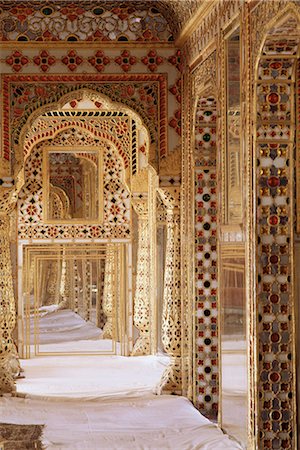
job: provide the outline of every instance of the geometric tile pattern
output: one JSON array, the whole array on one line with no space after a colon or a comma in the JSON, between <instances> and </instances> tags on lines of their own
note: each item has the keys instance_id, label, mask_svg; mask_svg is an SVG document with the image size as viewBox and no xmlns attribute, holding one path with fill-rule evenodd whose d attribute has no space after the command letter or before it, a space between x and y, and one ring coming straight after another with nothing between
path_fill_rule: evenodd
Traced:
<instances>
[{"instance_id":1,"label":"geometric tile pattern","mask_svg":"<svg viewBox=\"0 0 300 450\"><path fill-rule=\"evenodd\" d=\"M261 59L258 70L259 80L257 84L257 205L257 262L258 327L259 371L258 389L259 393L259 429L261 430L259 438L259 448L281 449L294 448L293 423L295 418L293 366L294 362L293 323L293 276L292 257L293 247L292 234L294 213L292 205L294 185L292 169L294 138L292 134L292 121L294 102L292 72L296 61L288 58L294 51L295 42L284 40L277 42L270 41L265 44L263 54L273 54L267 59Z\"/></svg>"},{"instance_id":2,"label":"geometric tile pattern","mask_svg":"<svg viewBox=\"0 0 300 450\"><path fill-rule=\"evenodd\" d=\"M198 102L196 113L195 134L195 166L212 166L216 165L216 102L213 96L206 98L201 98Z\"/></svg>"},{"instance_id":3,"label":"geometric tile pattern","mask_svg":"<svg viewBox=\"0 0 300 450\"><path fill-rule=\"evenodd\" d=\"M202 414L212 419L217 419L218 407L219 380L218 367L217 291L218 286L217 279L217 191L216 168L216 100L212 97L199 99L196 111L195 158L195 283L196 318L196 353L195 357L196 371L196 405Z\"/></svg>"}]
</instances>

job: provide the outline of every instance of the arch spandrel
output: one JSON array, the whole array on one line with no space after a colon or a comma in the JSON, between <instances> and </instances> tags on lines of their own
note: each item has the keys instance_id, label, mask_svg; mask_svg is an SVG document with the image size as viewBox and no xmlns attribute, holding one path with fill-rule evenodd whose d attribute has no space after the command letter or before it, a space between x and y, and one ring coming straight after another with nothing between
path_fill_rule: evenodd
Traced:
<instances>
[{"instance_id":1,"label":"arch spandrel","mask_svg":"<svg viewBox=\"0 0 300 450\"><path fill-rule=\"evenodd\" d=\"M12 152L11 158L15 174L22 167L22 140L36 117L42 113L46 113L65 105L67 101L77 101L83 96L82 92L94 92L95 111L101 112L102 104L101 99L107 106L108 99L115 104L115 108L128 111L128 115L136 117L138 125L141 121L148 130L149 138L150 162L156 167L159 159L159 154L166 155L167 141L166 93L166 76L162 74L119 75L82 75L74 76L68 75L64 76L56 75L38 76L4 75L5 88L9 90L18 85L17 79L26 89L26 105L23 95L17 97L14 105L10 105L7 97L5 107L10 114L4 114L4 128L12 131L11 136L4 143L3 151ZM146 96L142 93L146 90L151 93ZM152 104L151 115L148 111ZM130 88L130 95L126 90ZM61 105L62 97L65 101Z\"/></svg>"},{"instance_id":2,"label":"arch spandrel","mask_svg":"<svg viewBox=\"0 0 300 450\"><path fill-rule=\"evenodd\" d=\"M19 143L16 148L16 168L18 168L19 178L23 178L21 167L24 159L28 157L33 147L40 142L55 138L64 129L81 128L82 132L88 133L96 139L105 139L112 142L121 156L126 170L126 183L130 186L130 179L139 169L139 133L142 133L142 139L144 144L142 148L144 156L151 164L151 158L156 160L156 155L151 155L154 146L150 144L151 134L140 116L130 108L120 103L114 102L108 97L89 89L83 89L73 93L69 93L60 98L58 102L40 107L30 115L25 126L21 129ZM92 101L94 108L90 109Z\"/></svg>"}]
</instances>

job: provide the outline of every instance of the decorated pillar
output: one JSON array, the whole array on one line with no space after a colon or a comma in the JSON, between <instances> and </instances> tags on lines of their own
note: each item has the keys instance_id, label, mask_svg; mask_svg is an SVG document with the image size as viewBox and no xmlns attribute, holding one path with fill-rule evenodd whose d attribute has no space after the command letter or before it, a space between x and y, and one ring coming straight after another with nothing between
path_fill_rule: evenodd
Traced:
<instances>
[{"instance_id":1,"label":"decorated pillar","mask_svg":"<svg viewBox=\"0 0 300 450\"><path fill-rule=\"evenodd\" d=\"M79 308L79 294L80 276L79 271L78 262L75 258L73 266L73 273L74 277L73 278L74 282L73 287L73 295L72 308L74 312L78 314Z\"/></svg>"},{"instance_id":2,"label":"decorated pillar","mask_svg":"<svg viewBox=\"0 0 300 450\"><path fill-rule=\"evenodd\" d=\"M15 345L13 341L12 334L16 324L16 315L12 276L12 272L9 235L10 225L9 214L0 214L0 393L7 393L15 391L14 376L18 372L19 366L17 359L17 353Z\"/></svg>"},{"instance_id":3,"label":"decorated pillar","mask_svg":"<svg viewBox=\"0 0 300 450\"><path fill-rule=\"evenodd\" d=\"M164 282L163 310L162 325L162 341L164 349L171 358L171 362L164 373L157 389L157 393L173 393L180 394L182 387L182 371L181 348L181 283L180 246L180 210L179 206L180 202L179 196L180 188L175 186L174 188L160 188L158 191L166 208L166 222L167 226L166 251Z\"/></svg>"},{"instance_id":4,"label":"decorated pillar","mask_svg":"<svg viewBox=\"0 0 300 450\"><path fill-rule=\"evenodd\" d=\"M138 238L137 261L137 265L136 284L134 302L134 326L138 329L140 334L135 344L132 352L132 356L146 355L150 353L150 310L149 285L150 275L149 271L150 267L150 245L149 234L148 211L148 201L147 196L140 197L132 200L133 207L138 216Z\"/></svg>"},{"instance_id":5,"label":"decorated pillar","mask_svg":"<svg viewBox=\"0 0 300 450\"><path fill-rule=\"evenodd\" d=\"M115 255L114 248L113 244L107 244L105 267L104 283L103 298L103 310L106 317L106 321L103 329L103 333L102 337L105 339L115 339L114 330L113 317L115 301L114 296L114 283Z\"/></svg>"},{"instance_id":6,"label":"decorated pillar","mask_svg":"<svg viewBox=\"0 0 300 450\"><path fill-rule=\"evenodd\" d=\"M86 261L86 288L85 297L86 295L85 302L85 320L89 321L91 317L91 313L92 295L92 266L91 261L87 260Z\"/></svg>"},{"instance_id":7,"label":"decorated pillar","mask_svg":"<svg viewBox=\"0 0 300 450\"><path fill-rule=\"evenodd\" d=\"M61 275L60 279L59 298L60 296L59 308L64 309L71 308L72 310L73 305L71 304L70 297L71 288L70 283L70 262L65 256L65 248L63 248L63 257L61 263Z\"/></svg>"},{"instance_id":8,"label":"decorated pillar","mask_svg":"<svg viewBox=\"0 0 300 450\"><path fill-rule=\"evenodd\" d=\"M58 260L52 260L47 266L47 289L46 296L45 300L47 305L58 304L59 304L59 292L60 282L59 284L60 278L60 261Z\"/></svg>"}]
</instances>

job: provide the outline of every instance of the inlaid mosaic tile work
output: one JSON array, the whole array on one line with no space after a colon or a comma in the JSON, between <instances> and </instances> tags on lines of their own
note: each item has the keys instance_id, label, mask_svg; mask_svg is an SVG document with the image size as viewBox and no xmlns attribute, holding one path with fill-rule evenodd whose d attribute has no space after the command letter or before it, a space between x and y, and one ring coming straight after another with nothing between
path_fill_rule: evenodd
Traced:
<instances>
[{"instance_id":1,"label":"inlaid mosaic tile work","mask_svg":"<svg viewBox=\"0 0 300 450\"><path fill-rule=\"evenodd\" d=\"M218 411L218 341L217 318L217 195L216 168L216 100L212 97L199 99L196 112L195 159L195 252L196 259L195 264L196 340L196 404L200 411L208 417L216 420Z\"/></svg>"},{"instance_id":2,"label":"inlaid mosaic tile work","mask_svg":"<svg viewBox=\"0 0 300 450\"><path fill-rule=\"evenodd\" d=\"M298 59L297 75L296 86L296 170L295 172L296 180L300 180L300 59ZM296 181L296 230L298 235L300 235L300 183Z\"/></svg>"},{"instance_id":3,"label":"inlaid mosaic tile work","mask_svg":"<svg viewBox=\"0 0 300 450\"><path fill-rule=\"evenodd\" d=\"M0 41L14 40L23 42L30 41L66 41L70 42L81 41L118 41L122 42L135 41L173 41L173 37L166 19L156 7L148 8L146 3L141 2L134 7L125 5L125 2L120 2L119 6L112 2L101 2L101 6L91 1L84 1L77 4L62 0L48 3L32 1L10 3L1 5L1 15L0 26L1 30Z\"/></svg>"},{"instance_id":4,"label":"inlaid mosaic tile work","mask_svg":"<svg viewBox=\"0 0 300 450\"><path fill-rule=\"evenodd\" d=\"M261 60L258 68L257 101L257 120L257 247L258 265L257 272L259 357L259 427L261 431L259 438L259 448L276 449L294 448L293 423L295 419L294 401L293 358L293 300L292 283L293 271L292 263L293 241L293 216L292 201L294 185L292 167L294 140L292 131L293 117L294 82L292 78L295 59L289 59L295 52L295 43L284 39L279 42L266 42L262 53L268 57Z\"/></svg>"},{"instance_id":5,"label":"inlaid mosaic tile work","mask_svg":"<svg viewBox=\"0 0 300 450\"><path fill-rule=\"evenodd\" d=\"M104 144L103 169L104 206L104 220L102 224L88 225L75 225L67 224L61 225L43 224L43 181L42 172L44 143L35 147L28 159L25 168L25 177L26 183L19 195L19 210L18 231L20 239L37 238L41 239L46 238L130 238L130 201L129 194L122 182L124 176L122 163L119 156L110 144ZM55 140L57 146L60 141L62 147L68 143L66 132L62 132L61 142L58 135ZM75 134L67 134L73 139ZM82 138L79 145L83 146Z\"/></svg>"},{"instance_id":6,"label":"inlaid mosaic tile work","mask_svg":"<svg viewBox=\"0 0 300 450\"><path fill-rule=\"evenodd\" d=\"M196 115L195 132L195 167L212 166L216 166L216 103L213 97L199 99Z\"/></svg>"},{"instance_id":7,"label":"inlaid mosaic tile work","mask_svg":"<svg viewBox=\"0 0 300 450\"><path fill-rule=\"evenodd\" d=\"M21 131L31 113L36 109L43 105L57 102L61 96L74 92L75 97L78 90L87 89L106 95L113 101L121 102L136 111L144 121L150 132L151 141L153 144L159 142L162 153L166 153L166 128L167 124L166 109L166 77L157 75L138 75L132 76L128 75L102 76L81 75L76 77L49 75L45 76L3 76L3 89L9 93L5 98L3 105L3 119L4 123L3 152L9 156L9 146L18 144ZM13 130L12 143L9 133L10 126ZM101 111L101 103L97 106Z\"/></svg>"},{"instance_id":8,"label":"inlaid mosaic tile work","mask_svg":"<svg viewBox=\"0 0 300 450\"><path fill-rule=\"evenodd\" d=\"M58 131L66 130L63 136L58 138L70 142L70 146L75 141L79 145L82 141L83 145L87 145L87 139L93 145L102 138L110 140L115 146L122 157L126 168L130 166L130 162L132 157L137 150L136 145L133 141L136 137L135 128L132 120L124 113L115 112L113 116L110 111L97 112L91 111L87 115L86 111L75 111L51 112L37 118L32 124L31 131L27 133L24 142L24 156L26 157L30 151L33 145L46 138L50 139L56 135ZM52 140L54 146L57 139ZM59 146L63 144L60 140Z\"/></svg>"},{"instance_id":9,"label":"inlaid mosaic tile work","mask_svg":"<svg viewBox=\"0 0 300 450\"><path fill-rule=\"evenodd\" d=\"M180 108L181 104L180 85L181 76L179 72L181 55L171 49L163 50L160 57L156 49L154 58L147 57L148 64L142 61L145 50L136 48L134 58L134 74L128 73L133 61L131 55L123 56L122 62L117 55L121 51L113 49L109 51L110 57L101 56L97 57L94 50L86 50L79 55L78 50L66 61L61 48L48 50L41 50L31 49L19 51L3 50L1 56L7 53L6 59L0 58L1 62L6 61L7 75L2 75L2 89L5 94L2 105L3 111L3 138L2 155L6 161L11 160L14 147L18 145L21 131L32 112L44 105L55 103L63 96L85 89L107 96L113 101L130 108L140 116L150 133L151 146L156 147L157 154L163 157L167 154L167 148L171 151L179 145L181 132L181 117ZM40 71L48 73L37 75L32 74L38 70L36 64L39 60L41 62ZM112 75L97 73L100 66ZM101 102L96 101L96 108L101 112ZM22 70L30 73L22 76ZM74 107L76 110L76 101L74 97ZM12 135L9 128L13 130Z\"/></svg>"}]
</instances>

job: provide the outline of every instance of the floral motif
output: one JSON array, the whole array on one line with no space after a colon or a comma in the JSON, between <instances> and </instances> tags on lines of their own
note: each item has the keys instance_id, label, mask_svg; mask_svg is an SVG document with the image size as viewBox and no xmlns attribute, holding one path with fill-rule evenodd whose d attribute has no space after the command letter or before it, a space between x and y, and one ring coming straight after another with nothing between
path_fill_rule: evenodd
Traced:
<instances>
[{"instance_id":1,"label":"floral motif","mask_svg":"<svg viewBox=\"0 0 300 450\"><path fill-rule=\"evenodd\" d=\"M57 227L56 226L52 226L50 227L49 228L48 233L51 238L56 238L58 236L59 232Z\"/></svg>"},{"instance_id":2,"label":"floral motif","mask_svg":"<svg viewBox=\"0 0 300 450\"><path fill-rule=\"evenodd\" d=\"M164 59L158 55L156 54L158 53L154 50L150 50L148 53L148 55L142 58L143 65L144 63L152 73L153 72L156 71L159 65L163 63Z\"/></svg>"},{"instance_id":3,"label":"floral motif","mask_svg":"<svg viewBox=\"0 0 300 450\"><path fill-rule=\"evenodd\" d=\"M122 98L132 98L135 94L135 89L134 85L130 84L125 84L121 86L120 87L120 94Z\"/></svg>"},{"instance_id":4,"label":"floral motif","mask_svg":"<svg viewBox=\"0 0 300 450\"><path fill-rule=\"evenodd\" d=\"M37 212L37 209L35 205L34 204L30 204L29 206L28 204L27 211L26 209L28 215L30 216L34 216Z\"/></svg>"},{"instance_id":5,"label":"floral motif","mask_svg":"<svg viewBox=\"0 0 300 450\"><path fill-rule=\"evenodd\" d=\"M66 56L62 58L62 62L70 69L68 70L74 71L83 61L83 59L79 56L77 54L75 50L70 50Z\"/></svg>"},{"instance_id":6,"label":"floral motif","mask_svg":"<svg viewBox=\"0 0 300 450\"><path fill-rule=\"evenodd\" d=\"M171 92L174 96L175 94L176 99L178 103L181 103L181 89L182 81L180 77L175 84L170 87L169 92Z\"/></svg>"},{"instance_id":7,"label":"floral motif","mask_svg":"<svg viewBox=\"0 0 300 450\"><path fill-rule=\"evenodd\" d=\"M83 14L85 13L85 10L74 3L71 4L67 6L66 6L60 10L61 14L64 15L72 22L74 21Z\"/></svg>"},{"instance_id":8,"label":"floral motif","mask_svg":"<svg viewBox=\"0 0 300 450\"><path fill-rule=\"evenodd\" d=\"M16 105L23 105L21 104L27 103L29 102L30 92L29 88L23 87L19 86L21 87L16 87L13 92L13 94L15 101ZM17 112L19 108L17 107ZM16 114L18 115L18 111Z\"/></svg>"},{"instance_id":9,"label":"floral motif","mask_svg":"<svg viewBox=\"0 0 300 450\"><path fill-rule=\"evenodd\" d=\"M122 7L116 7L112 9L112 12L117 15L119 19L124 20L128 19L129 15L135 12L135 8L129 7L130 8Z\"/></svg>"},{"instance_id":10,"label":"floral motif","mask_svg":"<svg viewBox=\"0 0 300 450\"><path fill-rule=\"evenodd\" d=\"M31 15L34 11L33 9L28 7L25 5L18 5L20 6L13 7L10 12L11 12L11 15L16 16L16 17L22 24L27 18L27 17Z\"/></svg>"},{"instance_id":11,"label":"floral motif","mask_svg":"<svg viewBox=\"0 0 300 450\"><path fill-rule=\"evenodd\" d=\"M102 50L98 50L95 55L95 56L89 58L88 60L90 64L94 67L95 67L98 72L102 72L107 64L109 64L110 60L110 58L106 56Z\"/></svg>"},{"instance_id":12,"label":"floral motif","mask_svg":"<svg viewBox=\"0 0 300 450\"><path fill-rule=\"evenodd\" d=\"M55 57L51 56L47 50L42 50L39 55L35 56L33 59L34 63L39 66L43 72L47 72L49 70L50 66L54 64L56 60Z\"/></svg>"},{"instance_id":13,"label":"floral motif","mask_svg":"<svg viewBox=\"0 0 300 450\"><path fill-rule=\"evenodd\" d=\"M174 65L181 73L183 69L183 65L181 51L178 49L175 54L175 55L170 56L168 59L169 62L173 65Z\"/></svg>"},{"instance_id":14,"label":"floral motif","mask_svg":"<svg viewBox=\"0 0 300 450\"><path fill-rule=\"evenodd\" d=\"M6 63L10 65L15 72L19 72L23 67L25 65L29 62L29 61L28 57L24 56L21 52L17 51L14 51L10 56L6 58Z\"/></svg>"},{"instance_id":15,"label":"floral motif","mask_svg":"<svg viewBox=\"0 0 300 450\"><path fill-rule=\"evenodd\" d=\"M128 126L126 121L121 121L117 123L116 128L116 134L120 136L120 137L128 132Z\"/></svg>"},{"instance_id":16,"label":"floral motif","mask_svg":"<svg viewBox=\"0 0 300 450\"><path fill-rule=\"evenodd\" d=\"M147 29L142 33L142 37L141 37L136 40L141 41L157 41L159 40L157 36L149 29Z\"/></svg>"},{"instance_id":17,"label":"floral motif","mask_svg":"<svg viewBox=\"0 0 300 450\"><path fill-rule=\"evenodd\" d=\"M169 121L169 125L173 128L174 128L178 135L181 135L181 112L180 110L176 110L173 118Z\"/></svg>"},{"instance_id":18,"label":"floral motif","mask_svg":"<svg viewBox=\"0 0 300 450\"><path fill-rule=\"evenodd\" d=\"M119 65L120 65L123 71L126 72L130 71L132 66L137 63L137 58L133 56L131 56L129 51L125 50L124 50L119 57L115 58L115 62Z\"/></svg>"}]
</instances>

